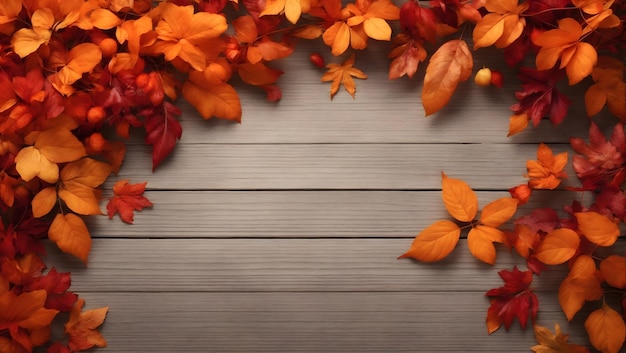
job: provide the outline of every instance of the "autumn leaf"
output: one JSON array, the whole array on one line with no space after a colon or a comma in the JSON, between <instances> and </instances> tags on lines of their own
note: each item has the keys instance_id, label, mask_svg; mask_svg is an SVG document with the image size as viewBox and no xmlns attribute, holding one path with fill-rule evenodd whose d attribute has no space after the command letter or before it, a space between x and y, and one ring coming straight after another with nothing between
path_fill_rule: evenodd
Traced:
<instances>
[{"instance_id":1,"label":"autumn leaf","mask_svg":"<svg viewBox=\"0 0 626 353\"><path fill-rule=\"evenodd\" d=\"M445 208L451 216L460 221L467 222L471 222L476 216L478 209L478 203L477 196L467 183L459 179L449 178L442 171L442 196Z\"/></svg>"},{"instance_id":2,"label":"autumn leaf","mask_svg":"<svg viewBox=\"0 0 626 353\"><path fill-rule=\"evenodd\" d=\"M300 19L302 13L305 13L309 11L311 5L309 0L268 0L265 2L265 6L263 10L260 14L261 16L268 15L278 15L284 13L288 21L294 24Z\"/></svg>"},{"instance_id":3,"label":"autumn leaf","mask_svg":"<svg viewBox=\"0 0 626 353\"><path fill-rule=\"evenodd\" d=\"M574 214L578 223L578 228L583 235L590 241L595 244L602 246L610 246L614 244L620 234L619 227L611 220L605 216L593 211L586 212L579 212Z\"/></svg>"},{"instance_id":4,"label":"autumn leaf","mask_svg":"<svg viewBox=\"0 0 626 353\"><path fill-rule=\"evenodd\" d=\"M570 269L568 276L562 282L559 288L558 296L560 305L568 320L571 321L576 313L580 310L585 302L600 299L603 294L599 279L596 274L596 266L594 261L589 255L579 255L576 259Z\"/></svg>"},{"instance_id":5,"label":"autumn leaf","mask_svg":"<svg viewBox=\"0 0 626 353\"><path fill-rule=\"evenodd\" d=\"M84 304L84 299L79 299L71 310L69 319L65 325L65 332L69 337L68 346L72 352L86 350L93 347L107 347L106 341L97 329L104 321L109 308L107 307L82 311Z\"/></svg>"},{"instance_id":6,"label":"autumn leaf","mask_svg":"<svg viewBox=\"0 0 626 353\"><path fill-rule=\"evenodd\" d=\"M603 108L606 105L611 113L616 117L623 120L626 119L626 84L624 80L624 66L622 62L613 58L603 56L599 58L598 63L592 70L591 75L595 83L589 87L585 93L585 104L587 115L591 117L599 113Z\"/></svg>"},{"instance_id":7,"label":"autumn leaf","mask_svg":"<svg viewBox=\"0 0 626 353\"><path fill-rule=\"evenodd\" d=\"M367 36L373 39L390 41L392 32L390 25L385 20L396 20L399 18L400 10L394 3L389 0L377 0L371 1L361 0L357 0L353 3L347 3L345 10L353 15L346 20L347 26L353 27L362 25L363 29Z\"/></svg>"},{"instance_id":8,"label":"autumn leaf","mask_svg":"<svg viewBox=\"0 0 626 353\"><path fill-rule=\"evenodd\" d=\"M340 65L331 63L327 65L328 71L322 76L321 81L324 82L332 81L330 91L331 100L339 89L340 85L343 85L346 91L354 98L356 90L356 86L353 77L361 79L366 79L367 75L357 68L353 67L355 60L355 56L353 53L349 58Z\"/></svg>"},{"instance_id":9,"label":"autumn leaf","mask_svg":"<svg viewBox=\"0 0 626 353\"><path fill-rule=\"evenodd\" d=\"M192 5L186 6L179 6L172 3L161 3L161 17L155 29L159 40L152 48L153 53L163 53L166 61L172 61L177 58L191 65L195 70L201 71L205 70L207 57L200 47L202 43L210 39L215 38L225 32L228 26L225 17L220 15L204 12L200 12L194 13L194 8Z\"/></svg>"},{"instance_id":10,"label":"autumn leaf","mask_svg":"<svg viewBox=\"0 0 626 353\"><path fill-rule=\"evenodd\" d=\"M59 71L53 75L49 76L48 78L59 92L66 95L71 95L74 91L70 86L81 78L83 74L92 72L93 69L99 64L102 59L102 51L98 45L91 43L81 43L74 47L67 53L65 66L61 67Z\"/></svg>"},{"instance_id":11,"label":"autumn leaf","mask_svg":"<svg viewBox=\"0 0 626 353\"><path fill-rule=\"evenodd\" d=\"M113 187L114 196L110 198L107 204L107 210L108 216L111 220L115 214L119 212L121 220L132 225L133 222L134 211L140 211L146 207L151 207L153 204L143 195L147 183L129 184L127 180L118 180Z\"/></svg>"},{"instance_id":12,"label":"autumn leaf","mask_svg":"<svg viewBox=\"0 0 626 353\"><path fill-rule=\"evenodd\" d=\"M585 327L592 345L598 350L604 353L618 353L621 349L626 338L626 325L621 315L604 302L603 307L592 312L585 321Z\"/></svg>"},{"instance_id":13,"label":"autumn leaf","mask_svg":"<svg viewBox=\"0 0 626 353\"><path fill-rule=\"evenodd\" d=\"M503 197L495 200L483 207L479 220L482 225L493 227L498 227L508 221L514 215L517 210L518 200L513 198Z\"/></svg>"},{"instance_id":14,"label":"autumn leaf","mask_svg":"<svg viewBox=\"0 0 626 353\"><path fill-rule=\"evenodd\" d=\"M468 80L471 76L473 68L473 57L465 41L456 39L448 41L440 46L431 58L427 67L424 79L424 84L422 92L422 103L425 109L426 117L438 111L448 103L459 83Z\"/></svg>"},{"instance_id":15,"label":"autumn leaf","mask_svg":"<svg viewBox=\"0 0 626 353\"><path fill-rule=\"evenodd\" d=\"M534 44L541 47L536 57L536 65L538 70L547 70L553 68L560 59L560 69L565 68L570 86L579 82L591 73L598 60L596 49L589 43L580 41L583 34L583 29L579 23L572 18L567 17L558 21L559 28L546 31L536 36L532 37Z\"/></svg>"},{"instance_id":16,"label":"autumn leaf","mask_svg":"<svg viewBox=\"0 0 626 353\"><path fill-rule=\"evenodd\" d=\"M580 239L578 234L574 230L566 228L560 228L549 233L544 237L536 251L536 255L539 260L545 264L552 265L557 265L565 262L571 259L576 253L580 244Z\"/></svg>"},{"instance_id":17,"label":"autumn leaf","mask_svg":"<svg viewBox=\"0 0 626 353\"><path fill-rule=\"evenodd\" d=\"M495 44L496 48L505 48L515 41L523 32L526 22L520 15L526 11L529 7L528 2L524 2L519 5L517 0L487 0L485 7L488 12L476 25L473 31L474 50Z\"/></svg>"},{"instance_id":18,"label":"autumn leaf","mask_svg":"<svg viewBox=\"0 0 626 353\"><path fill-rule=\"evenodd\" d=\"M440 220L425 229L416 236L410 248L405 254L401 255L398 259L410 257L425 262L433 262L438 261L446 257L456 246L460 237L461 229L453 222L446 220Z\"/></svg>"},{"instance_id":19,"label":"autumn leaf","mask_svg":"<svg viewBox=\"0 0 626 353\"><path fill-rule=\"evenodd\" d=\"M189 78L183 85L182 89L183 95L188 102L193 105L204 119L209 119L212 117L216 117L240 122L242 111L241 105L238 94L232 86L225 82L211 77L201 72L190 72Z\"/></svg>"},{"instance_id":20,"label":"autumn leaf","mask_svg":"<svg viewBox=\"0 0 626 353\"><path fill-rule=\"evenodd\" d=\"M532 282L533 275L531 271L519 271L515 265L511 271L503 270L497 272L505 283L503 287L491 289L486 294L490 299L491 305L488 310L486 322L489 334L495 332L503 324L508 331L514 319L518 319L523 329L525 329L529 316L534 323L537 314L538 306L538 300L530 285Z\"/></svg>"},{"instance_id":21,"label":"autumn leaf","mask_svg":"<svg viewBox=\"0 0 626 353\"><path fill-rule=\"evenodd\" d=\"M626 257L617 255L611 255L601 261L600 266L600 270L603 276L605 281L610 285L614 287L622 289L626 287Z\"/></svg>"},{"instance_id":22,"label":"autumn leaf","mask_svg":"<svg viewBox=\"0 0 626 353\"><path fill-rule=\"evenodd\" d=\"M60 176L61 185L58 190L58 195L72 211L80 214L87 215L102 214L99 205L99 192L95 189L105 182L111 173L111 169L109 164L90 158L85 158L65 165L61 171Z\"/></svg>"},{"instance_id":23,"label":"autumn leaf","mask_svg":"<svg viewBox=\"0 0 626 353\"><path fill-rule=\"evenodd\" d=\"M171 153L176 145L177 140L181 139L182 133L182 127L179 122L173 115L181 113L178 109L169 103L165 103L165 109L163 109L163 115L159 114L152 114L147 116L144 122L144 126L146 133L145 142L152 146L152 170L154 171L163 160L167 156Z\"/></svg>"},{"instance_id":24,"label":"autumn leaf","mask_svg":"<svg viewBox=\"0 0 626 353\"><path fill-rule=\"evenodd\" d=\"M86 263L91 247L91 238L88 229L81 217L71 213L66 214L57 214L51 224L48 232L48 236L50 240L57 244L60 249L77 257Z\"/></svg>"},{"instance_id":25,"label":"autumn leaf","mask_svg":"<svg viewBox=\"0 0 626 353\"><path fill-rule=\"evenodd\" d=\"M586 347L575 344L569 343L568 342L569 335L562 332L558 323L555 323L555 331L554 335L548 328L542 326L536 325L534 327L535 334L538 344L530 348L534 353L589 353L589 351Z\"/></svg>"},{"instance_id":26,"label":"autumn leaf","mask_svg":"<svg viewBox=\"0 0 626 353\"><path fill-rule=\"evenodd\" d=\"M474 257L486 263L491 265L495 264L496 256L496 249L493 243L495 242L500 243L506 242L506 240L504 232L496 228L478 225L471 228L467 236L468 248Z\"/></svg>"},{"instance_id":27,"label":"autumn leaf","mask_svg":"<svg viewBox=\"0 0 626 353\"><path fill-rule=\"evenodd\" d=\"M392 60L390 64L388 78L391 80L399 78L406 75L410 78L412 78L416 72L420 62L425 61L427 54L421 42L413 39L408 36L403 34L399 34L393 39L392 48L388 55Z\"/></svg>"},{"instance_id":28,"label":"autumn leaf","mask_svg":"<svg viewBox=\"0 0 626 353\"><path fill-rule=\"evenodd\" d=\"M563 170L566 166L568 161L568 152L562 152L555 156L550 148L546 145L542 143L538 146L537 155L537 160L528 160L526 164L527 169L528 185L534 189L555 189L560 183L562 179L568 177Z\"/></svg>"}]
</instances>

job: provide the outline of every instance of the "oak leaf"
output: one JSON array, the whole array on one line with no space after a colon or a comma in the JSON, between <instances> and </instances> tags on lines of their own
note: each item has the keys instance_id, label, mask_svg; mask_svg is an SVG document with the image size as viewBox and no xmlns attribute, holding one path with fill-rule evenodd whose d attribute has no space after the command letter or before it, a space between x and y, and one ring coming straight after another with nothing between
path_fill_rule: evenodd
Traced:
<instances>
[{"instance_id":1,"label":"oak leaf","mask_svg":"<svg viewBox=\"0 0 626 353\"><path fill-rule=\"evenodd\" d=\"M626 338L626 325L621 315L604 302L603 307L592 312L585 321L585 328L589 336L590 341L595 348L603 353L618 353L621 349Z\"/></svg>"},{"instance_id":2,"label":"oak leaf","mask_svg":"<svg viewBox=\"0 0 626 353\"><path fill-rule=\"evenodd\" d=\"M542 143L538 146L537 155L537 160L528 160L526 164L527 169L528 185L533 189L555 189L560 183L562 179L567 177L566 173L562 170L566 167L568 160L568 153L564 152L560 153L555 156L550 148L546 145Z\"/></svg>"},{"instance_id":3,"label":"oak leaf","mask_svg":"<svg viewBox=\"0 0 626 353\"><path fill-rule=\"evenodd\" d=\"M519 16L529 8L528 2L524 2L519 5L517 0L487 0L485 7L488 12L476 25L473 31L474 50L495 44L496 48L503 48L508 46L516 40L522 33L526 23L524 18Z\"/></svg>"},{"instance_id":4,"label":"oak leaf","mask_svg":"<svg viewBox=\"0 0 626 353\"><path fill-rule=\"evenodd\" d=\"M356 90L356 86L353 77L361 79L366 79L368 75L353 66L355 61L355 56L353 53L348 59L341 64L334 64L332 63L327 65L328 71L322 76L321 81L324 82L332 81L330 91L330 97L333 98L338 91L340 85L343 85L346 91L354 98Z\"/></svg>"},{"instance_id":5,"label":"oak leaf","mask_svg":"<svg viewBox=\"0 0 626 353\"><path fill-rule=\"evenodd\" d=\"M71 254L77 257L86 263L91 247L92 241L88 229L81 217L71 213L67 214L63 214L59 213L53 220L48 231L48 238L52 241L63 251Z\"/></svg>"},{"instance_id":6,"label":"oak leaf","mask_svg":"<svg viewBox=\"0 0 626 353\"><path fill-rule=\"evenodd\" d=\"M452 252L456 246L460 237L461 231L458 225L453 222L446 220L440 220L425 229L417 235L408 251L404 254L398 257L398 259L410 257L425 262L433 262L438 261L444 258Z\"/></svg>"},{"instance_id":7,"label":"oak leaf","mask_svg":"<svg viewBox=\"0 0 626 353\"><path fill-rule=\"evenodd\" d=\"M610 246L614 244L620 234L619 228L612 220L601 214L592 211L578 212L574 214L578 223L578 229L588 240L595 244L602 246Z\"/></svg>"},{"instance_id":8,"label":"oak leaf","mask_svg":"<svg viewBox=\"0 0 626 353\"><path fill-rule=\"evenodd\" d=\"M583 29L579 23L572 18L567 17L558 21L559 28L555 29L549 30L533 37L533 43L541 48L536 57L536 65L538 70L547 70L553 68L560 59L560 69L565 68L570 86L579 82L591 73L598 60L596 50L591 44L580 41L583 34Z\"/></svg>"},{"instance_id":9,"label":"oak leaf","mask_svg":"<svg viewBox=\"0 0 626 353\"><path fill-rule=\"evenodd\" d=\"M563 263L571 259L576 253L580 244L580 239L578 234L574 230L566 228L560 228L549 233L544 237L536 251L536 255L539 260L545 264L550 265L555 265Z\"/></svg>"},{"instance_id":10,"label":"oak leaf","mask_svg":"<svg viewBox=\"0 0 626 353\"><path fill-rule=\"evenodd\" d=\"M473 57L465 41L457 39L442 44L432 56L426 69L422 94L422 103L425 109L426 117L438 111L448 103L459 83L467 80L472 76L473 62Z\"/></svg>"},{"instance_id":11,"label":"oak leaf","mask_svg":"<svg viewBox=\"0 0 626 353\"><path fill-rule=\"evenodd\" d=\"M570 269L568 276L562 282L559 287L558 296L560 305L568 320L571 321L575 315L582 307L586 301L590 301L600 299L603 294L600 281L597 276L596 266L594 260L589 255L579 255L576 259Z\"/></svg>"},{"instance_id":12,"label":"oak leaf","mask_svg":"<svg viewBox=\"0 0 626 353\"><path fill-rule=\"evenodd\" d=\"M511 271L503 270L497 272L505 283L503 287L491 289L486 294L490 299L491 305L488 310L486 322L489 334L495 332L503 324L508 331L514 319L518 319L522 328L525 328L529 317L530 317L534 324L538 308L538 300L531 287L533 276L532 271L519 271L515 265Z\"/></svg>"},{"instance_id":13,"label":"oak leaf","mask_svg":"<svg viewBox=\"0 0 626 353\"><path fill-rule=\"evenodd\" d=\"M114 196L110 198L107 204L107 210L108 216L111 220L115 214L119 212L121 220L132 225L133 221L134 211L141 211L144 207L149 207L153 205L143 194L145 192L146 182L135 184L129 184L127 180L119 180L113 187Z\"/></svg>"},{"instance_id":14,"label":"oak leaf","mask_svg":"<svg viewBox=\"0 0 626 353\"><path fill-rule=\"evenodd\" d=\"M570 343L567 342L569 337L569 334L563 334L559 325L555 322L555 331L554 335L548 328L542 326L536 325L534 327L535 334L538 344L530 348L534 353L589 353L589 351L586 347Z\"/></svg>"},{"instance_id":15,"label":"oak leaf","mask_svg":"<svg viewBox=\"0 0 626 353\"><path fill-rule=\"evenodd\" d=\"M101 334L97 329L104 321L109 308L107 307L82 311L84 304L84 299L79 299L71 310L69 319L65 325L65 332L69 337L68 347L73 352L85 350L94 347L106 347L107 343Z\"/></svg>"},{"instance_id":16,"label":"oak leaf","mask_svg":"<svg viewBox=\"0 0 626 353\"><path fill-rule=\"evenodd\" d=\"M600 266L600 270L603 276L605 281L610 285L617 288L626 288L626 257L617 255L611 255L601 261Z\"/></svg>"}]
</instances>

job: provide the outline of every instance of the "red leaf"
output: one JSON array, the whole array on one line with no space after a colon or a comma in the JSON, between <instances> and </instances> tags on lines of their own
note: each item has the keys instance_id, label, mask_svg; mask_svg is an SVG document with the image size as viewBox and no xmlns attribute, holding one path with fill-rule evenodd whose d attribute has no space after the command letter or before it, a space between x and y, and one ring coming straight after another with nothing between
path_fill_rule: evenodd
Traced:
<instances>
[{"instance_id":1,"label":"red leaf","mask_svg":"<svg viewBox=\"0 0 626 353\"><path fill-rule=\"evenodd\" d=\"M167 155L171 153L175 146L177 141L182 135L182 127L178 121L173 115L180 114L180 110L168 103L164 103L166 109L164 109L165 115L157 114L151 114L146 117L144 124L147 135L145 139L146 143L152 145L152 150L153 172Z\"/></svg>"},{"instance_id":2,"label":"red leaf","mask_svg":"<svg viewBox=\"0 0 626 353\"><path fill-rule=\"evenodd\" d=\"M549 233L560 226L560 221L558 215L554 209L548 208L542 208L534 210L529 214L519 218L515 221L515 224L521 224L527 226L534 232L542 231L546 233Z\"/></svg>"},{"instance_id":3,"label":"red leaf","mask_svg":"<svg viewBox=\"0 0 626 353\"><path fill-rule=\"evenodd\" d=\"M115 196L109 199L107 206L107 212L110 219L117 213L119 212L121 220L132 225L135 210L140 211L145 207L149 207L153 205L143 194L145 192L146 182L135 184L128 184L128 180L120 180L114 185L113 190Z\"/></svg>"},{"instance_id":4,"label":"red leaf","mask_svg":"<svg viewBox=\"0 0 626 353\"><path fill-rule=\"evenodd\" d=\"M529 316L534 323L536 317L538 308L538 299L530 287L533 275L531 271L519 271L515 265L512 271L504 270L498 272L505 284L501 287L489 290L485 295L491 298L491 304L487 314L487 324L489 333L493 333L503 324L508 331L514 319L517 318L520 322L522 328L525 329Z\"/></svg>"}]
</instances>

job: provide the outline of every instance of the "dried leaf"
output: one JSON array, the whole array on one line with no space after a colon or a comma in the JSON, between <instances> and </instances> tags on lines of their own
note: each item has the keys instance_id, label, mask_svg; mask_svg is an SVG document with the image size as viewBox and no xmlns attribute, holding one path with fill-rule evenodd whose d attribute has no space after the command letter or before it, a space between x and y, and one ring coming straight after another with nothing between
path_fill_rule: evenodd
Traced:
<instances>
[{"instance_id":1,"label":"dried leaf","mask_svg":"<svg viewBox=\"0 0 626 353\"><path fill-rule=\"evenodd\" d=\"M108 311L108 307L88 310L81 312L84 304L84 299L79 299L70 313L70 317L65 326L65 332L69 337L68 346L72 352L86 350L93 347L107 347L107 342L97 330L97 329L103 322Z\"/></svg>"},{"instance_id":2,"label":"dried leaf","mask_svg":"<svg viewBox=\"0 0 626 353\"><path fill-rule=\"evenodd\" d=\"M113 190L114 194L107 204L107 210L108 216L111 220L115 214L119 212L121 220L132 225L133 221L134 211L140 211L146 207L151 207L153 204L142 194L145 192L146 182L135 184L129 184L127 180L120 180L114 184Z\"/></svg>"},{"instance_id":3,"label":"dried leaf","mask_svg":"<svg viewBox=\"0 0 626 353\"><path fill-rule=\"evenodd\" d=\"M538 300L531 287L533 276L532 271L519 271L515 265L511 271L503 270L497 272L504 282L504 287L491 289L485 294L490 298L491 304L487 313L487 325L489 334L494 333L503 323L508 331L514 319L518 319L523 329L526 327L529 316L534 323L537 314L538 306Z\"/></svg>"},{"instance_id":4,"label":"dried leaf","mask_svg":"<svg viewBox=\"0 0 626 353\"><path fill-rule=\"evenodd\" d=\"M353 79L353 77L361 79L366 79L367 75L357 68L353 67L355 60L355 56L353 53L349 58L340 65L338 64L327 64L328 71L322 76L321 81L324 82L332 81L330 91L331 100L339 89L340 85L343 85L346 91L354 98L356 90L356 85Z\"/></svg>"},{"instance_id":5,"label":"dried leaf","mask_svg":"<svg viewBox=\"0 0 626 353\"><path fill-rule=\"evenodd\" d=\"M554 335L548 328L542 326L536 325L534 327L535 334L538 344L530 348L534 353L589 353L587 348L579 345L568 343L569 334L563 334L559 325L555 322L555 331Z\"/></svg>"}]
</instances>

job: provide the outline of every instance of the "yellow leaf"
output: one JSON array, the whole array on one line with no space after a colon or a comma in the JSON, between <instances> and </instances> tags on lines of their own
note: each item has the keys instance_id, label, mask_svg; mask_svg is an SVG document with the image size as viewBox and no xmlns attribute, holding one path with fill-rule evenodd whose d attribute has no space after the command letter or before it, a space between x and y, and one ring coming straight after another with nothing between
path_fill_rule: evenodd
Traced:
<instances>
[{"instance_id":1,"label":"yellow leaf","mask_svg":"<svg viewBox=\"0 0 626 353\"><path fill-rule=\"evenodd\" d=\"M496 258L496 250L493 242L499 242L501 243L505 241L505 235L500 229L484 226L476 226L469 231L467 239L468 243L468 247L472 255L478 259L486 263L491 265L495 264Z\"/></svg>"},{"instance_id":2,"label":"yellow leaf","mask_svg":"<svg viewBox=\"0 0 626 353\"><path fill-rule=\"evenodd\" d=\"M585 321L585 327L592 345L598 350L604 353L618 353L621 349L626 338L626 326L622 317L619 313L604 303L602 307L592 312Z\"/></svg>"},{"instance_id":3,"label":"yellow leaf","mask_svg":"<svg viewBox=\"0 0 626 353\"><path fill-rule=\"evenodd\" d=\"M354 98L356 87L353 77L361 79L366 79L367 75L358 68L353 67L355 60L355 55L353 54L349 58L340 65L338 64L327 64L328 71L322 76L321 81L324 82L332 81L330 92L331 100L339 89L340 85L343 85L346 91Z\"/></svg>"},{"instance_id":4,"label":"yellow leaf","mask_svg":"<svg viewBox=\"0 0 626 353\"><path fill-rule=\"evenodd\" d=\"M55 187L48 187L43 189L35 196L31 202L32 208L33 216L37 218L44 216L49 213L57 202L57 193Z\"/></svg>"},{"instance_id":5,"label":"yellow leaf","mask_svg":"<svg viewBox=\"0 0 626 353\"><path fill-rule=\"evenodd\" d=\"M483 225L491 227L498 227L510 219L514 215L517 210L518 200L513 198L505 197L493 201L484 207L481 213L480 221Z\"/></svg>"},{"instance_id":6,"label":"yellow leaf","mask_svg":"<svg viewBox=\"0 0 626 353\"><path fill-rule=\"evenodd\" d=\"M99 8L91 12L90 17L91 22L94 27L101 29L106 30L114 28L122 23L122 20L114 13L107 9Z\"/></svg>"},{"instance_id":7,"label":"yellow leaf","mask_svg":"<svg viewBox=\"0 0 626 353\"><path fill-rule=\"evenodd\" d=\"M366 18L363 24L363 26L366 34L372 39L388 41L391 39L391 35L392 31L388 23L384 19L383 18Z\"/></svg>"},{"instance_id":8,"label":"yellow leaf","mask_svg":"<svg viewBox=\"0 0 626 353\"><path fill-rule=\"evenodd\" d=\"M58 214L54 219L49 229L48 234L49 239L55 243L63 251L71 254L77 257L86 263L91 247L91 238L88 230L84 222L79 216L69 213L71 214Z\"/></svg>"},{"instance_id":9,"label":"yellow leaf","mask_svg":"<svg viewBox=\"0 0 626 353\"><path fill-rule=\"evenodd\" d=\"M614 287L622 289L626 287L626 257L617 255L612 255L601 261L600 265L600 269L603 276L606 282L610 285Z\"/></svg>"},{"instance_id":10,"label":"yellow leaf","mask_svg":"<svg viewBox=\"0 0 626 353\"><path fill-rule=\"evenodd\" d=\"M619 227L607 217L598 213L591 211L574 213L578 223L578 228L588 240L595 244L602 246L610 246L615 243L620 233Z\"/></svg>"},{"instance_id":11,"label":"yellow leaf","mask_svg":"<svg viewBox=\"0 0 626 353\"><path fill-rule=\"evenodd\" d=\"M545 264L552 265L557 265L565 262L571 259L575 255L580 243L580 239L578 235L574 230L566 228L560 228L551 232L546 235L537 249L536 253L537 259Z\"/></svg>"},{"instance_id":12,"label":"yellow leaf","mask_svg":"<svg viewBox=\"0 0 626 353\"><path fill-rule=\"evenodd\" d=\"M408 251L399 257L399 259L408 257L425 262L433 262L438 261L444 258L453 251L460 237L461 231L459 227L453 222L446 220L440 220L425 229L417 235Z\"/></svg>"},{"instance_id":13,"label":"yellow leaf","mask_svg":"<svg viewBox=\"0 0 626 353\"><path fill-rule=\"evenodd\" d=\"M15 158L16 165L16 169L24 181L31 181L35 176L49 183L55 183L59 177L59 170L57 164L50 161L37 149L33 146L29 146L21 149Z\"/></svg>"},{"instance_id":14,"label":"yellow leaf","mask_svg":"<svg viewBox=\"0 0 626 353\"><path fill-rule=\"evenodd\" d=\"M461 40L450 40L439 47L439 49L433 54L426 69L422 94L422 103L425 109L426 117L438 111L448 103L459 83L465 81L471 77L473 66L473 57L465 41Z\"/></svg>"},{"instance_id":15,"label":"yellow leaf","mask_svg":"<svg viewBox=\"0 0 626 353\"><path fill-rule=\"evenodd\" d=\"M460 221L465 222L471 222L475 217L478 210L478 203L477 196L467 183L459 179L448 178L442 171L442 198L446 209L451 216Z\"/></svg>"}]
</instances>

